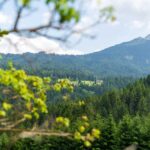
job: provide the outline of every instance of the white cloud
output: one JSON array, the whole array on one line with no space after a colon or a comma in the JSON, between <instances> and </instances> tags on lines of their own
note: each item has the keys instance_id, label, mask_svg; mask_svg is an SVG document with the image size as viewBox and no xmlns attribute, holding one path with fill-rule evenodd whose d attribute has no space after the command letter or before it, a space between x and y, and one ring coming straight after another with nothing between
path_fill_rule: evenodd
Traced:
<instances>
[{"instance_id":1,"label":"white cloud","mask_svg":"<svg viewBox=\"0 0 150 150\"><path fill-rule=\"evenodd\" d=\"M0 24L10 24L12 22L11 18L2 12L0 12Z\"/></svg>"},{"instance_id":2,"label":"white cloud","mask_svg":"<svg viewBox=\"0 0 150 150\"><path fill-rule=\"evenodd\" d=\"M33 38L21 37L13 34L9 34L11 35L6 36L2 38L1 37L0 44L0 52L8 54L6 53L20 54L28 52L37 53L41 51L43 51L47 53L60 54L81 54L81 52L76 50L71 50L66 48L62 46L57 42L52 40L47 39L43 37L37 37Z\"/></svg>"},{"instance_id":3,"label":"white cloud","mask_svg":"<svg viewBox=\"0 0 150 150\"><path fill-rule=\"evenodd\" d=\"M133 28L137 28L138 29L143 28L145 24L143 24L145 23L138 20L133 20L131 24L132 29Z\"/></svg>"},{"instance_id":4,"label":"white cloud","mask_svg":"<svg viewBox=\"0 0 150 150\"><path fill-rule=\"evenodd\" d=\"M51 15L51 13L47 11L48 12L43 13L43 23L47 24L49 22Z\"/></svg>"},{"instance_id":5,"label":"white cloud","mask_svg":"<svg viewBox=\"0 0 150 150\"><path fill-rule=\"evenodd\" d=\"M137 28L140 28L147 25L150 19L150 0L106 0L108 1L104 1L105 5L106 5L110 4L113 5L116 11L117 20L120 22L122 22L122 24L133 25Z\"/></svg>"}]
</instances>

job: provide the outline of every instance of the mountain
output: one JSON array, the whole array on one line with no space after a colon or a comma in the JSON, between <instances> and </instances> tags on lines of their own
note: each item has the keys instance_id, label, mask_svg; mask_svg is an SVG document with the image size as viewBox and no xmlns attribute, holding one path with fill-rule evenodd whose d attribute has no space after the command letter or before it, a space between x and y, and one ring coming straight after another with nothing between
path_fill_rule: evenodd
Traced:
<instances>
[{"instance_id":1,"label":"mountain","mask_svg":"<svg viewBox=\"0 0 150 150\"><path fill-rule=\"evenodd\" d=\"M36 72L43 72L47 75L56 73L56 72L61 74L65 73L69 75L73 72L77 74L83 73L84 74L90 74L98 77L119 76L128 76L139 77L145 75L150 74L150 35L148 35L148 36L144 38L140 37L128 42L126 42L113 46L101 51L89 54L83 55L63 55L47 54L43 52L42 52L35 54L29 53L25 53L21 55L17 54L2 54L3 59L0 63L1 66L5 66L5 65L8 60L12 60L17 67L23 67L24 69L33 70Z\"/></svg>"}]
</instances>

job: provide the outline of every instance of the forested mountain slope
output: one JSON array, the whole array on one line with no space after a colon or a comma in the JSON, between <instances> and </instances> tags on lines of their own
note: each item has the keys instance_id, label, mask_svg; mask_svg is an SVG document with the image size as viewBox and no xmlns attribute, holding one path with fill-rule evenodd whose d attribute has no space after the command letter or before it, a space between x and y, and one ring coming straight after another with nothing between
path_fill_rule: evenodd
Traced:
<instances>
[{"instance_id":1,"label":"forested mountain slope","mask_svg":"<svg viewBox=\"0 0 150 150\"><path fill-rule=\"evenodd\" d=\"M147 36L146 38L138 38L128 42L122 43L106 49L105 50L93 53L84 55L65 55L47 54L43 52L35 54L31 53L25 53L21 55L9 54L5 54L7 55L2 54L3 58L0 64L3 65L10 60L12 60L16 66L21 67L22 67L27 70L30 70L30 72L38 73L44 75L58 75L63 76L65 75L70 77L71 76L78 77L79 75L86 76L91 76L93 75L97 77L116 76L131 76L138 77L144 75L146 75L150 73L150 40Z\"/></svg>"}]
</instances>

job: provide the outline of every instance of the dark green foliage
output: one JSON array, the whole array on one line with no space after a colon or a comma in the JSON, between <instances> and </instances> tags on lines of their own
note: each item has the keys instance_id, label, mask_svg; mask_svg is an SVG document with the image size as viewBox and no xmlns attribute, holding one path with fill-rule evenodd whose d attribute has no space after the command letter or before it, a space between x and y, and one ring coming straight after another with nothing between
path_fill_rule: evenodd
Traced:
<instances>
[{"instance_id":1,"label":"dark green foliage","mask_svg":"<svg viewBox=\"0 0 150 150\"><path fill-rule=\"evenodd\" d=\"M56 139L55 137L45 138L43 137L41 140L39 136L39 139L28 139L30 138L20 140L15 143L14 144L11 149L12 150L72 150L70 149L75 150L82 150L84 149L82 145L82 144L70 139L62 138L57 137Z\"/></svg>"},{"instance_id":2,"label":"dark green foliage","mask_svg":"<svg viewBox=\"0 0 150 150\"><path fill-rule=\"evenodd\" d=\"M111 115L107 118L109 119L106 119L103 127L101 130L102 134L101 132L101 138L93 144L94 149L95 148L99 148L101 150L117 150L118 146L118 140L119 138L117 136L117 132L116 123L114 121L112 116Z\"/></svg>"},{"instance_id":3,"label":"dark green foliage","mask_svg":"<svg viewBox=\"0 0 150 150\"><path fill-rule=\"evenodd\" d=\"M5 133L4 133L0 135L0 148L1 150L5 150L9 148L10 140L9 141L9 136Z\"/></svg>"},{"instance_id":4,"label":"dark green foliage","mask_svg":"<svg viewBox=\"0 0 150 150\"><path fill-rule=\"evenodd\" d=\"M125 116L121 122L120 124L119 133L120 137L119 138L120 142L119 140L119 145L121 148L122 149L132 144L138 144L138 140L140 139L140 132L138 126L139 125L133 124L133 123L130 117L126 116Z\"/></svg>"}]
</instances>

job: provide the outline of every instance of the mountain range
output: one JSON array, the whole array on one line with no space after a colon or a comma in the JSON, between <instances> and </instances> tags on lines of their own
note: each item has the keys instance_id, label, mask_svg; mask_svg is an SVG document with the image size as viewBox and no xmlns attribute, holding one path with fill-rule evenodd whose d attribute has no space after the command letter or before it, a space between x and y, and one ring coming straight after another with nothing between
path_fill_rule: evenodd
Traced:
<instances>
[{"instance_id":1,"label":"mountain range","mask_svg":"<svg viewBox=\"0 0 150 150\"><path fill-rule=\"evenodd\" d=\"M42 52L34 54L32 53L16 54L1 54L3 58L0 63L1 66L5 66L6 63L10 60L12 60L14 64L18 67L23 67L25 70L27 67L39 71L48 71L52 73L55 71L59 72L63 71L68 73L68 74L73 71L76 72L80 72L92 74L99 77L118 76L129 76L138 77L150 74L150 35L148 35L148 36L144 38L140 37L133 40L116 45L108 48L101 51L84 55L67 55L47 54L43 52Z\"/></svg>"}]
</instances>

